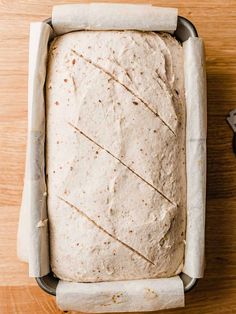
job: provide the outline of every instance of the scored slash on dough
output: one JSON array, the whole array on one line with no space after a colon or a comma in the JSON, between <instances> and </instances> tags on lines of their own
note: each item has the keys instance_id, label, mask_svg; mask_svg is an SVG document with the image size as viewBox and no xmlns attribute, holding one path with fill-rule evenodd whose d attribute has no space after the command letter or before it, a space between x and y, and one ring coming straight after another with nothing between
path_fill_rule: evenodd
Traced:
<instances>
[{"instance_id":1,"label":"scored slash on dough","mask_svg":"<svg viewBox=\"0 0 236 314\"><path fill-rule=\"evenodd\" d=\"M98 224L84 212L76 206L71 203L63 198L59 196L58 197L58 198L69 206L74 209L78 212L85 218L95 226L103 232L109 236L113 239L121 244L136 254L143 259L149 263L150 263L155 266L156 266L154 263L142 254L126 243L116 237L109 232L101 226Z\"/></svg>"},{"instance_id":2,"label":"scored slash on dough","mask_svg":"<svg viewBox=\"0 0 236 314\"><path fill-rule=\"evenodd\" d=\"M175 206L177 205L172 201L160 191L150 183L147 181L137 173L131 168L125 164L122 160L118 158L109 151L103 147L94 140L87 135L83 132L77 127L72 124L73 123L68 122L69 125L86 138L91 142L93 143L100 148L105 151L111 156L114 158L130 171L134 174L144 182L157 192L170 203Z\"/></svg>"},{"instance_id":3,"label":"scored slash on dough","mask_svg":"<svg viewBox=\"0 0 236 314\"><path fill-rule=\"evenodd\" d=\"M130 93L135 97L147 108L157 117L158 117L163 124L169 129L174 136L176 136L175 132L172 129L161 117L157 112L150 107L148 103L143 100L142 98L137 95L128 87L123 83L121 82L112 74L99 65L94 62L83 55L76 52L75 50L71 49L71 51L86 62L92 65L107 75L116 82L122 86Z\"/></svg>"}]
</instances>

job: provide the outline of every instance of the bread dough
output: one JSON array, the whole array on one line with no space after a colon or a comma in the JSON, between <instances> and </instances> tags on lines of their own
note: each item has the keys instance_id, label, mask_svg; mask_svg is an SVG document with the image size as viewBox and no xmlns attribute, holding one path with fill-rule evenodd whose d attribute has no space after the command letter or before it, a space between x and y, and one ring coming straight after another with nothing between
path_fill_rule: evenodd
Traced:
<instances>
[{"instance_id":1,"label":"bread dough","mask_svg":"<svg viewBox=\"0 0 236 314\"><path fill-rule=\"evenodd\" d=\"M46 88L47 123L46 130L46 169L47 175L51 265L53 273L61 279L79 282L92 282L165 277L171 277L181 272L183 263L184 253L186 202L185 147L185 112L182 47L171 35L164 33L129 31L79 31L60 36L54 39L50 46Z\"/></svg>"}]
</instances>

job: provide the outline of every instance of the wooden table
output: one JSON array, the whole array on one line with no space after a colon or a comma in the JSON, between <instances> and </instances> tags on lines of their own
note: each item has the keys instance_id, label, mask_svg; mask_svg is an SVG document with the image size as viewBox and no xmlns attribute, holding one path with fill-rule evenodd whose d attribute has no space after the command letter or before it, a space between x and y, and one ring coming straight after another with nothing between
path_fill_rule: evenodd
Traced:
<instances>
[{"instance_id":1,"label":"wooden table","mask_svg":"<svg viewBox=\"0 0 236 314\"><path fill-rule=\"evenodd\" d=\"M208 181L207 204L206 249L206 273L205 277L194 290L186 295L186 308L161 312L158 313L186 313L190 314L207 313L236 313L236 194L236 160L231 148L232 132L224 119L229 111L236 107L236 0L214 0L202 1L196 0L182 1L161 0L152 2L157 5L179 7L179 14L190 19L196 26L200 35L205 40L207 64L208 90ZM21 0L0 0L0 131L0 241L0 314L23 313L60 313L55 304L54 299L43 292L37 287L34 280L28 278L26 265L18 261L16 255L16 233L23 181L26 142L27 120L27 75L29 22L34 21L41 21L50 16L53 3L59 3L64 1L34 0L29 1Z\"/></svg>"}]
</instances>

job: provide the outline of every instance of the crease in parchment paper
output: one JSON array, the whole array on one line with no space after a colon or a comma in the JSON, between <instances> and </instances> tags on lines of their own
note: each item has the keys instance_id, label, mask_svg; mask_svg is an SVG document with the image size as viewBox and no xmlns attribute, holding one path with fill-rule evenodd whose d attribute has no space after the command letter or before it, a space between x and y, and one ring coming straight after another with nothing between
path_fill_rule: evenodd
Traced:
<instances>
[{"instance_id":1,"label":"crease in parchment paper","mask_svg":"<svg viewBox=\"0 0 236 314\"><path fill-rule=\"evenodd\" d=\"M45 126L44 95L43 89L46 72L47 45L52 31L50 26L45 23L32 23L31 28L30 47L29 88L29 120L25 178L18 233L18 256L23 260L29 262L30 276L37 277L45 275L49 272L48 225L46 207L46 198L47 194L44 175L44 156ZM187 224L184 272L193 277L199 277L203 276L204 244L205 202L205 182L206 130L205 115L206 99L204 57L202 40L198 38L190 38L184 45L184 67L187 110L186 152L187 170ZM87 312L110 312L149 311L184 306L184 292L183 283L179 276L168 278L141 280L129 280L124 282L84 283L65 282L60 280L56 290L57 303L62 310L77 310ZM114 29L121 29L123 23L128 23L129 14L133 14L132 27L128 24L127 29L132 28L146 30L164 30L172 32L176 29L177 13L176 9L157 10L150 20L158 14L164 14L157 24L162 25L164 19L169 13L170 18L165 25L169 25L169 29L155 29L152 23L142 21L140 25L136 23L137 11L144 12L141 5L137 6L129 5L129 7L122 5L115 6L106 4L89 6L84 4L73 6L56 6L53 11L53 24L59 34L74 30L80 29L106 29L106 23L114 23ZM114 9L120 13L127 9L129 13L118 24L116 15L109 15ZM76 14L80 14L83 18L80 26L76 25L77 21ZM150 11L153 7L145 5L145 14ZM102 24L100 19L105 14L106 18ZM97 19L93 20L96 11ZM135 8L135 13L130 12ZM61 20L62 16L65 20Z\"/></svg>"}]
</instances>

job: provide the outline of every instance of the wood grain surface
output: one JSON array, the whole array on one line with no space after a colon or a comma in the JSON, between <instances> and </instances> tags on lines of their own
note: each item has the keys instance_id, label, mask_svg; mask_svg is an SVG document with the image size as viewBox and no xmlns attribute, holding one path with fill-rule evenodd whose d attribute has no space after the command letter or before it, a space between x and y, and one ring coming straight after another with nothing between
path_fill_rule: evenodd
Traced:
<instances>
[{"instance_id":1,"label":"wood grain surface","mask_svg":"<svg viewBox=\"0 0 236 314\"><path fill-rule=\"evenodd\" d=\"M206 48L208 88L208 163L206 245L206 269L205 278L199 282L196 288L186 295L186 308L159 312L157 313L186 313L190 314L205 313L236 313L236 163L236 159L231 148L232 132L224 119L230 110L236 108L236 0L216 0L212 1L196 0L161 0L152 2L156 5L178 7L180 14L190 19L196 26L200 35L204 39ZM23 313L62 313L56 307L54 298L47 295L37 287L34 280L27 277L27 265L18 261L16 255L16 238L18 215L22 192L25 156L27 123L27 74L29 22L34 21L41 21L51 15L51 8L54 3L63 3L63 1L37 0L0 0L0 153L0 310L0 314Z\"/></svg>"}]
</instances>

